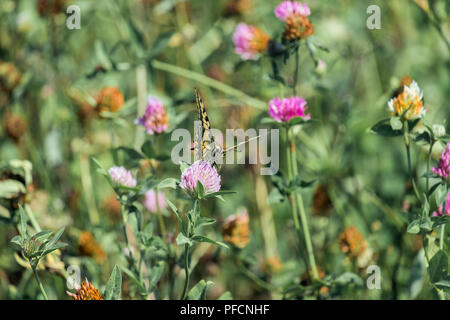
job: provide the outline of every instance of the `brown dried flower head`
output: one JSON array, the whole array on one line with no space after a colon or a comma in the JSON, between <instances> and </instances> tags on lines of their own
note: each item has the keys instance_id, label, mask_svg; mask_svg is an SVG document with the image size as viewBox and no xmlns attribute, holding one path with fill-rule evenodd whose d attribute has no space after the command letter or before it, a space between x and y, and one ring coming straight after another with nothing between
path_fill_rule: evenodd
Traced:
<instances>
[{"instance_id":1,"label":"brown dried flower head","mask_svg":"<svg viewBox=\"0 0 450 320\"><path fill-rule=\"evenodd\" d=\"M86 279L81 285L80 287L76 289L76 293L67 292L67 294L71 296L74 300L104 300L103 296L102 296L96 288Z\"/></svg>"},{"instance_id":2,"label":"brown dried flower head","mask_svg":"<svg viewBox=\"0 0 450 320\"><path fill-rule=\"evenodd\" d=\"M100 113L105 111L112 112L116 112L121 109L124 103L124 98L120 90L116 87L104 87L100 92L97 99L97 111Z\"/></svg>"},{"instance_id":3,"label":"brown dried flower head","mask_svg":"<svg viewBox=\"0 0 450 320\"><path fill-rule=\"evenodd\" d=\"M104 208L106 212L111 219L115 221L119 221L121 218L121 205L117 198L116 194L112 194L105 200L104 204Z\"/></svg>"},{"instance_id":4,"label":"brown dried flower head","mask_svg":"<svg viewBox=\"0 0 450 320\"><path fill-rule=\"evenodd\" d=\"M23 119L23 118L17 115L13 114L7 114L6 119L5 127L7 135L17 143L24 134L26 132L27 128L26 122Z\"/></svg>"},{"instance_id":5,"label":"brown dried flower head","mask_svg":"<svg viewBox=\"0 0 450 320\"><path fill-rule=\"evenodd\" d=\"M308 286L311 284L309 280L313 275L313 274L311 267L308 271L309 273L309 278L308 275L305 271L303 274L302 273L300 284L303 286ZM321 286L323 287L320 287L319 291L322 296L326 296L329 292L329 288L325 286ZM318 267L317 266L317 270L319 278L319 279L323 279L325 276L326 275L324 271Z\"/></svg>"},{"instance_id":6,"label":"brown dried flower head","mask_svg":"<svg viewBox=\"0 0 450 320\"><path fill-rule=\"evenodd\" d=\"M315 191L313 198L313 212L312 212L314 216L328 216L329 213L332 208L332 203L330 199L327 191L325 187L321 185L319 185Z\"/></svg>"},{"instance_id":7,"label":"brown dried flower head","mask_svg":"<svg viewBox=\"0 0 450 320\"><path fill-rule=\"evenodd\" d=\"M55 15L59 13L64 13L64 6L70 1L66 0L38 0L37 3L37 9L40 15L43 17L50 15Z\"/></svg>"},{"instance_id":8,"label":"brown dried flower head","mask_svg":"<svg viewBox=\"0 0 450 320\"><path fill-rule=\"evenodd\" d=\"M6 90L7 91L11 91L15 89L20 83L22 78L22 75L20 71L16 68L14 64L7 62L0 62L0 89Z\"/></svg>"},{"instance_id":9,"label":"brown dried flower head","mask_svg":"<svg viewBox=\"0 0 450 320\"><path fill-rule=\"evenodd\" d=\"M340 236L339 243L340 248L343 253L347 254L350 258L355 258L359 256L364 252L367 247L367 243L364 239L363 235L359 232L357 228L353 226L350 226L345 229Z\"/></svg>"},{"instance_id":10,"label":"brown dried flower head","mask_svg":"<svg viewBox=\"0 0 450 320\"><path fill-rule=\"evenodd\" d=\"M265 260L262 268L265 273L270 275L278 272L281 271L283 266L282 265L280 258L276 255L268 258Z\"/></svg>"},{"instance_id":11,"label":"brown dried flower head","mask_svg":"<svg viewBox=\"0 0 450 320\"><path fill-rule=\"evenodd\" d=\"M252 7L252 1L250 0L231 0L228 4L226 8L226 16L242 15L247 13L251 11Z\"/></svg>"},{"instance_id":12,"label":"brown dried flower head","mask_svg":"<svg viewBox=\"0 0 450 320\"><path fill-rule=\"evenodd\" d=\"M248 244L250 235L249 224L249 217L246 209L241 209L239 213L231 216L227 218L222 228L222 234L225 242L229 243L239 248L244 248Z\"/></svg>"},{"instance_id":13,"label":"brown dried flower head","mask_svg":"<svg viewBox=\"0 0 450 320\"><path fill-rule=\"evenodd\" d=\"M106 258L105 252L103 250L100 244L97 243L94 238L91 232L87 231L83 231L85 232L82 232L78 240L78 248L80 252L82 255L92 257L96 262L100 264L103 263Z\"/></svg>"},{"instance_id":14,"label":"brown dried flower head","mask_svg":"<svg viewBox=\"0 0 450 320\"><path fill-rule=\"evenodd\" d=\"M309 20L306 16L300 15L292 15L286 18L285 31L283 35L285 39L290 41L299 40L311 36L314 32L314 26Z\"/></svg>"}]
</instances>

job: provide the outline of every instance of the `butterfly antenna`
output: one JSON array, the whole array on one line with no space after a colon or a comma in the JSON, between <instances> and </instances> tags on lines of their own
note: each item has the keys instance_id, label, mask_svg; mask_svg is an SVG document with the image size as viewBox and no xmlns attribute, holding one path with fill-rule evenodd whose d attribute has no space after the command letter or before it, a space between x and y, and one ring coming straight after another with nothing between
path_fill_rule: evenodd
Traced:
<instances>
[{"instance_id":1,"label":"butterfly antenna","mask_svg":"<svg viewBox=\"0 0 450 320\"><path fill-rule=\"evenodd\" d=\"M235 149L241 145L245 144L251 141L260 137L260 135L258 135L258 136L251 138L246 141L244 141L234 146L228 148L224 150L224 153L229 151Z\"/></svg>"}]
</instances>

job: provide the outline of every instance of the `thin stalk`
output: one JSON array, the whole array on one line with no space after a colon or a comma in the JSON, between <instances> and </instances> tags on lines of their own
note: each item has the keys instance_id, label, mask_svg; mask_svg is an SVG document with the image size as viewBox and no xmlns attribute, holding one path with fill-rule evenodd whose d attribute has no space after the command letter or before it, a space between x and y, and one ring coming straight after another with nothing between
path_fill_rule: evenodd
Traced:
<instances>
[{"instance_id":1,"label":"thin stalk","mask_svg":"<svg viewBox=\"0 0 450 320\"><path fill-rule=\"evenodd\" d=\"M430 144L429 153L428 151L427 160L427 169L426 184L427 196L427 200L429 197L429 181L430 179L428 174L430 170L431 164L431 158L432 150L434 145L434 141L433 140Z\"/></svg>"},{"instance_id":2,"label":"thin stalk","mask_svg":"<svg viewBox=\"0 0 450 320\"><path fill-rule=\"evenodd\" d=\"M442 250L444 249L444 245L445 229L446 224L442 224L440 230L439 249ZM446 195L443 206L442 214L445 215L447 211L447 196L449 188L447 184L446 192L447 190Z\"/></svg>"},{"instance_id":3,"label":"thin stalk","mask_svg":"<svg viewBox=\"0 0 450 320\"><path fill-rule=\"evenodd\" d=\"M139 277L140 277L140 267L136 267L136 261L133 254L130 246L126 228L127 222L127 213L124 205L121 205L122 219L122 227L125 241L129 254L131 262L131 266ZM144 286L145 288L145 283Z\"/></svg>"},{"instance_id":4,"label":"thin stalk","mask_svg":"<svg viewBox=\"0 0 450 320\"><path fill-rule=\"evenodd\" d=\"M300 218L301 224L306 246L309 262L312 270L313 276L315 280L319 279L317 268L314 255L314 252L311 239L306 212L304 206L303 200L301 194L298 192L294 192L297 205L300 214ZM290 152L292 171L294 177L298 175L297 161L296 156L295 143L294 139L290 136L290 146L289 150Z\"/></svg>"},{"instance_id":5,"label":"thin stalk","mask_svg":"<svg viewBox=\"0 0 450 320\"><path fill-rule=\"evenodd\" d=\"M288 176L288 180L290 183L293 179L292 164L291 154L289 144L289 129L287 126L285 129L286 148L287 170ZM297 209L296 205L295 198L291 193L289 197L292 205L292 211L294 224L297 231L300 231L300 226L298 218Z\"/></svg>"},{"instance_id":6,"label":"thin stalk","mask_svg":"<svg viewBox=\"0 0 450 320\"><path fill-rule=\"evenodd\" d=\"M214 79L199 73L191 71L187 69L179 67L175 65L170 64L156 60L152 60L151 65L156 69L172 73L192 80L220 91L228 95L233 96L241 100L250 106L263 110L266 110L267 106L265 102L262 101L249 96L243 92Z\"/></svg>"},{"instance_id":7,"label":"thin stalk","mask_svg":"<svg viewBox=\"0 0 450 320\"><path fill-rule=\"evenodd\" d=\"M410 143L408 133L409 135L408 123L405 122L404 125L405 129L404 134L404 141L406 149L408 165L408 169L411 181L416 198L418 199L421 204L422 200L418 191L414 178L412 170L411 160Z\"/></svg>"},{"instance_id":8,"label":"thin stalk","mask_svg":"<svg viewBox=\"0 0 450 320\"><path fill-rule=\"evenodd\" d=\"M41 292L43 295L45 300L49 300L47 295L43 287L42 283L38 274L35 266L32 266L32 269L37 282Z\"/></svg>"},{"instance_id":9,"label":"thin stalk","mask_svg":"<svg viewBox=\"0 0 450 320\"><path fill-rule=\"evenodd\" d=\"M314 280L319 279L313 249L311 238L309 230L308 223L302 197L298 192L294 192L291 195L292 210L294 221L295 226L298 233L302 232L304 239L310 268L311 268ZM287 150L288 172L288 178L291 182L293 178L298 175L297 163L296 159L295 150L295 144L293 140L289 135L289 129L286 129ZM300 222L299 224L298 215L300 215Z\"/></svg>"},{"instance_id":10,"label":"thin stalk","mask_svg":"<svg viewBox=\"0 0 450 320\"><path fill-rule=\"evenodd\" d=\"M28 204L25 204L24 208L27 215L30 220L31 223L34 229L38 232L42 231L39 224L36 219L34 215L34 214L30 208Z\"/></svg>"},{"instance_id":11,"label":"thin stalk","mask_svg":"<svg viewBox=\"0 0 450 320\"><path fill-rule=\"evenodd\" d=\"M299 60L300 54L299 56L300 47L300 43L299 46L296 50L295 53L295 69L294 78L293 91L293 95L296 96L296 88L298 83L299 65Z\"/></svg>"},{"instance_id":12,"label":"thin stalk","mask_svg":"<svg viewBox=\"0 0 450 320\"><path fill-rule=\"evenodd\" d=\"M185 279L184 286L181 298L181 300L184 300L186 296L187 291L189 284L190 277L189 268L189 248L189 244L185 244L185 257L184 261L185 273Z\"/></svg>"},{"instance_id":13,"label":"thin stalk","mask_svg":"<svg viewBox=\"0 0 450 320\"><path fill-rule=\"evenodd\" d=\"M277 291L275 292L279 292L279 290L275 287L271 285L271 284L264 281L258 277L244 266L243 264L240 264L240 268L244 275L246 276L256 284L262 288L270 292Z\"/></svg>"}]
</instances>

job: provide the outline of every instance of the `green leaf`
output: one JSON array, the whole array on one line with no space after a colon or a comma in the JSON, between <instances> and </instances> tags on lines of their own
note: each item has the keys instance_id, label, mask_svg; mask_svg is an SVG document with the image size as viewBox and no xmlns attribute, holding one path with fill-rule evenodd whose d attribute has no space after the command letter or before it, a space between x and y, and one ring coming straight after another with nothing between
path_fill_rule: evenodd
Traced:
<instances>
[{"instance_id":1,"label":"green leaf","mask_svg":"<svg viewBox=\"0 0 450 320\"><path fill-rule=\"evenodd\" d=\"M424 217L420 225L420 228L423 230L427 232L432 231L432 226L433 224L430 217L429 216L425 216L427 217Z\"/></svg>"},{"instance_id":2,"label":"green leaf","mask_svg":"<svg viewBox=\"0 0 450 320\"><path fill-rule=\"evenodd\" d=\"M205 190L201 182L198 179L196 188L197 194L199 199L202 199L203 198L205 194Z\"/></svg>"},{"instance_id":3,"label":"green leaf","mask_svg":"<svg viewBox=\"0 0 450 320\"><path fill-rule=\"evenodd\" d=\"M69 245L66 243L59 243L51 246L45 246L45 250L42 252L42 256L44 256L54 251L67 246Z\"/></svg>"},{"instance_id":4,"label":"green leaf","mask_svg":"<svg viewBox=\"0 0 450 320\"><path fill-rule=\"evenodd\" d=\"M312 120L310 120L300 117L294 117L290 119L288 123L288 126L292 126L305 124L312 123Z\"/></svg>"},{"instance_id":5,"label":"green leaf","mask_svg":"<svg viewBox=\"0 0 450 320\"><path fill-rule=\"evenodd\" d=\"M117 165L121 165L127 168L127 169L139 167L139 161L146 158L140 153L133 149L128 147L121 146L112 150L113 156L113 158L117 160Z\"/></svg>"},{"instance_id":6,"label":"green leaf","mask_svg":"<svg viewBox=\"0 0 450 320\"><path fill-rule=\"evenodd\" d=\"M176 207L170 200L166 199L166 202L171 209L174 213L178 222L181 226L182 223L182 220L178 212L178 209Z\"/></svg>"},{"instance_id":7,"label":"green leaf","mask_svg":"<svg viewBox=\"0 0 450 320\"><path fill-rule=\"evenodd\" d=\"M407 232L411 234L418 234L420 231L420 221L417 219L415 219L409 224L407 228Z\"/></svg>"},{"instance_id":8,"label":"green leaf","mask_svg":"<svg viewBox=\"0 0 450 320\"><path fill-rule=\"evenodd\" d=\"M205 242L217 245L227 249L230 247L224 243L210 239L210 238L200 235L196 235L192 237L193 242L194 241L201 242Z\"/></svg>"},{"instance_id":9,"label":"green leaf","mask_svg":"<svg viewBox=\"0 0 450 320\"><path fill-rule=\"evenodd\" d=\"M431 187L428 193L428 197L430 197L437 189L442 183L443 182L439 182L437 183Z\"/></svg>"},{"instance_id":10,"label":"green leaf","mask_svg":"<svg viewBox=\"0 0 450 320\"><path fill-rule=\"evenodd\" d=\"M390 118L386 119L384 119L380 121L373 126L369 129L369 132L382 136L389 137L395 137L403 135L403 134L402 130L394 130L391 126L390 122Z\"/></svg>"},{"instance_id":11,"label":"green leaf","mask_svg":"<svg viewBox=\"0 0 450 320\"><path fill-rule=\"evenodd\" d=\"M180 172L183 173L190 165L189 163L182 161L180 163Z\"/></svg>"},{"instance_id":12,"label":"green leaf","mask_svg":"<svg viewBox=\"0 0 450 320\"><path fill-rule=\"evenodd\" d=\"M17 235L11 239L10 242L18 246L18 249L21 249L23 245L23 238L19 235Z\"/></svg>"},{"instance_id":13,"label":"green leaf","mask_svg":"<svg viewBox=\"0 0 450 320\"><path fill-rule=\"evenodd\" d=\"M268 199L268 204L271 205L277 204L284 201L285 199L285 198L280 192L277 188L273 188L270 193Z\"/></svg>"},{"instance_id":14,"label":"green leaf","mask_svg":"<svg viewBox=\"0 0 450 320\"><path fill-rule=\"evenodd\" d=\"M139 281L133 273L132 271L125 267L121 267L121 270L133 281L137 288L139 292L142 296L147 296L147 291L140 281Z\"/></svg>"},{"instance_id":15,"label":"green leaf","mask_svg":"<svg viewBox=\"0 0 450 320\"><path fill-rule=\"evenodd\" d=\"M120 299L121 290L122 282L122 276L119 267L115 265L112 272L110 277L107 283L104 296L105 300L116 300Z\"/></svg>"},{"instance_id":16,"label":"green leaf","mask_svg":"<svg viewBox=\"0 0 450 320\"><path fill-rule=\"evenodd\" d=\"M430 135L427 131L425 131L421 133L416 135L414 139L415 142L419 142L423 141L429 144L431 143L431 139L432 139Z\"/></svg>"},{"instance_id":17,"label":"green leaf","mask_svg":"<svg viewBox=\"0 0 450 320\"><path fill-rule=\"evenodd\" d=\"M233 299L232 295L230 291L225 291L227 292L224 292L221 296L216 299L218 300L233 300Z\"/></svg>"},{"instance_id":18,"label":"green leaf","mask_svg":"<svg viewBox=\"0 0 450 320\"><path fill-rule=\"evenodd\" d=\"M215 219L203 217L200 217L197 221L197 225L195 226L199 227L213 224L217 221Z\"/></svg>"},{"instance_id":19,"label":"green leaf","mask_svg":"<svg viewBox=\"0 0 450 320\"><path fill-rule=\"evenodd\" d=\"M450 278L446 278L448 279L441 280L435 283L436 286L439 287L450 288Z\"/></svg>"},{"instance_id":20,"label":"green leaf","mask_svg":"<svg viewBox=\"0 0 450 320\"><path fill-rule=\"evenodd\" d=\"M390 119L390 123L391 127L394 131L401 130L403 128L403 124L399 117L393 117Z\"/></svg>"},{"instance_id":21,"label":"green leaf","mask_svg":"<svg viewBox=\"0 0 450 320\"><path fill-rule=\"evenodd\" d=\"M436 204L439 205L443 204L446 198L447 192L446 186L444 185L440 185L442 186L438 187L435 193L435 196Z\"/></svg>"},{"instance_id":22,"label":"green leaf","mask_svg":"<svg viewBox=\"0 0 450 320\"><path fill-rule=\"evenodd\" d=\"M110 177L108 173L100 163L98 160L93 157L91 159L97 167L97 172L102 175L105 176L112 186L112 182Z\"/></svg>"},{"instance_id":23,"label":"green leaf","mask_svg":"<svg viewBox=\"0 0 450 320\"><path fill-rule=\"evenodd\" d=\"M10 179L0 181L0 198L7 199L11 199L16 197L21 194L24 194L26 191L24 184L19 181Z\"/></svg>"},{"instance_id":24,"label":"green leaf","mask_svg":"<svg viewBox=\"0 0 450 320\"><path fill-rule=\"evenodd\" d=\"M153 44L150 51L149 58L152 58L156 56L162 52L167 46L171 37L172 37L175 32L173 31L170 31L166 32L160 33L153 43Z\"/></svg>"},{"instance_id":25,"label":"green leaf","mask_svg":"<svg viewBox=\"0 0 450 320\"><path fill-rule=\"evenodd\" d=\"M428 269L428 273L430 278L431 283L435 283L442 280L446 280L448 277L448 258L444 250L439 250L435 254L430 261Z\"/></svg>"},{"instance_id":26,"label":"green leaf","mask_svg":"<svg viewBox=\"0 0 450 320\"><path fill-rule=\"evenodd\" d=\"M426 268L425 260L425 256L423 247L418 253L414 259L411 270L409 279L408 284L409 299L415 299L421 291L424 281L424 276Z\"/></svg>"},{"instance_id":27,"label":"green leaf","mask_svg":"<svg viewBox=\"0 0 450 320\"><path fill-rule=\"evenodd\" d=\"M263 124L270 124L281 125L281 122L279 122L273 119L274 118L267 117L265 117L261 119L260 123Z\"/></svg>"},{"instance_id":28,"label":"green leaf","mask_svg":"<svg viewBox=\"0 0 450 320\"><path fill-rule=\"evenodd\" d=\"M154 149L152 144L151 141L147 141L141 146L141 150L143 153L147 158L151 159L155 156L156 152Z\"/></svg>"},{"instance_id":29,"label":"green leaf","mask_svg":"<svg viewBox=\"0 0 450 320\"><path fill-rule=\"evenodd\" d=\"M149 159L154 159L160 161L165 161L171 158L170 154L157 154L157 153L153 146L151 141L147 141L141 146L141 150L145 156Z\"/></svg>"},{"instance_id":30,"label":"green leaf","mask_svg":"<svg viewBox=\"0 0 450 320\"><path fill-rule=\"evenodd\" d=\"M354 284L359 286L363 286L363 281L359 276L354 273L350 272L345 272L336 278L333 282L339 285L343 285L348 286L346 285Z\"/></svg>"},{"instance_id":31,"label":"green leaf","mask_svg":"<svg viewBox=\"0 0 450 320\"><path fill-rule=\"evenodd\" d=\"M158 282L161 278L164 272L165 266L164 262L160 261L152 268L151 269L150 278L150 282L149 286L150 290L154 290L155 289Z\"/></svg>"},{"instance_id":32,"label":"green leaf","mask_svg":"<svg viewBox=\"0 0 450 320\"><path fill-rule=\"evenodd\" d=\"M206 282L205 280L201 280L190 290L186 298L188 300L204 300L206 299L206 295L207 287L214 284L214 283L210 281Z\"/></svg>"},{"instance_id":33,"label":"green leaf","mask_svg":"<svg viewBox=\"0 0 450 320\"><path fill-rule=\"evenodd\" d=\"M158 190L159 189L170 188L175 189L177 188L177 184L178 182L176 179L172 178L167 178L163 180L157 185Z\"/></svg>"},{"instance_id":34,"label":"green leaf","mask_svg":"<svg viewBox=\"0 0 450 320\"><path fill-rule=\"evenodd\" d=\"M58 230L58 231L46 245L46 248L50 248L54 246L59 239L63 233L65 228L64 227Z\"/></svg>"},{"instance_id":35,"label":"green leaf","mask_svg":"<svg viewBox=\"0 0 450 320\"><path fill-rule=\"evenodd\" d=\"M448 216L443 216L439 217L432 217L433 225L433 229L441 225L450 223L450 217Z\"/></svg>"},{"instance_id":36,"label":"green leaf","mask_svg":"<svg viewBox=\"0 0 450 320\"><path fill-rule=\"evenodd\" d=\"M214 197L218 197L222 195L233 194L237 193L234 191L226 190L222 190L217 192L207 194L203 196L203 199L206 199Z\"/></svg>"},{"instance_id":37,"label":"green leaf","mask_svg":"<svg viewBox=\"0 0 450 320\"><path fill-rule=\"evenodd\" d=\"M18 227L20 235L25 238L26 236L27 238L27 218L24 211L22 206L20 204L19 207L19 225Z\"/></svg>"},{"instance_id":38,"label":"green leaf","mask_svg":"<svg viewBox=\"0 0 450 320\"><path fill-rule=\"evenodd\" d=\"M53 232L48 230L43 231L39 232L33 236L36 240L43 241L47 240Z\"/></svg>"},{"instance_id":39,"label":"green leaf","mask_svg":"<svg viewBox=\"0 0 450 320\"><path fill-rule=\"evenodd\" d=\"M186 237L183 233L179 233L176 239L176 242L178 246L183 246L184 244L188 244L190 247L192 244L192 240Z\"/></svg>"}]
</instances>

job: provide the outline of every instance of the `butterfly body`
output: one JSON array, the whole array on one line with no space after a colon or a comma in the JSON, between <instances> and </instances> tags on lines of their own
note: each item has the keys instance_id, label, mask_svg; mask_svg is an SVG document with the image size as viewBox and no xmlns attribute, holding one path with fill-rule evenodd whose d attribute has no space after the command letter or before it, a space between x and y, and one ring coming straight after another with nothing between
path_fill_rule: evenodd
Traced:
<instances>
[{"instance_id":1,"label":"butterfly body","mask_svg":"<svg viewBox=\"0 0 450 320\"><path fill-rule=\"evenodd\" d=\"M195 160L202 160L207 162L217 169L221 166L224 153L223 148L218 144L215 141L211 131L211 126L206 109L205 105L201 96L198 90L194 88L196 106L200 123L200 126L196 126L194 142L194 154Z\"/></svg>"},{"instance_id":2,"label":"butterfly body","mask_svg":"<svg viewBox=\"0 0 450 320\"><path fill-rule=\"evenodd\" d=\"M194 140L194 160L201 160L207 162L218 170L223 162L223 159L226 153L231 150L236 150L239 146L259 137L260 136L255 137L224 150L214 139L212 132L211 124L209 120L205 105L199 91L195 87L194 91L195 95L195 101L199 119L199 125L195 125Z\"/></svg>"}]
</instances>

